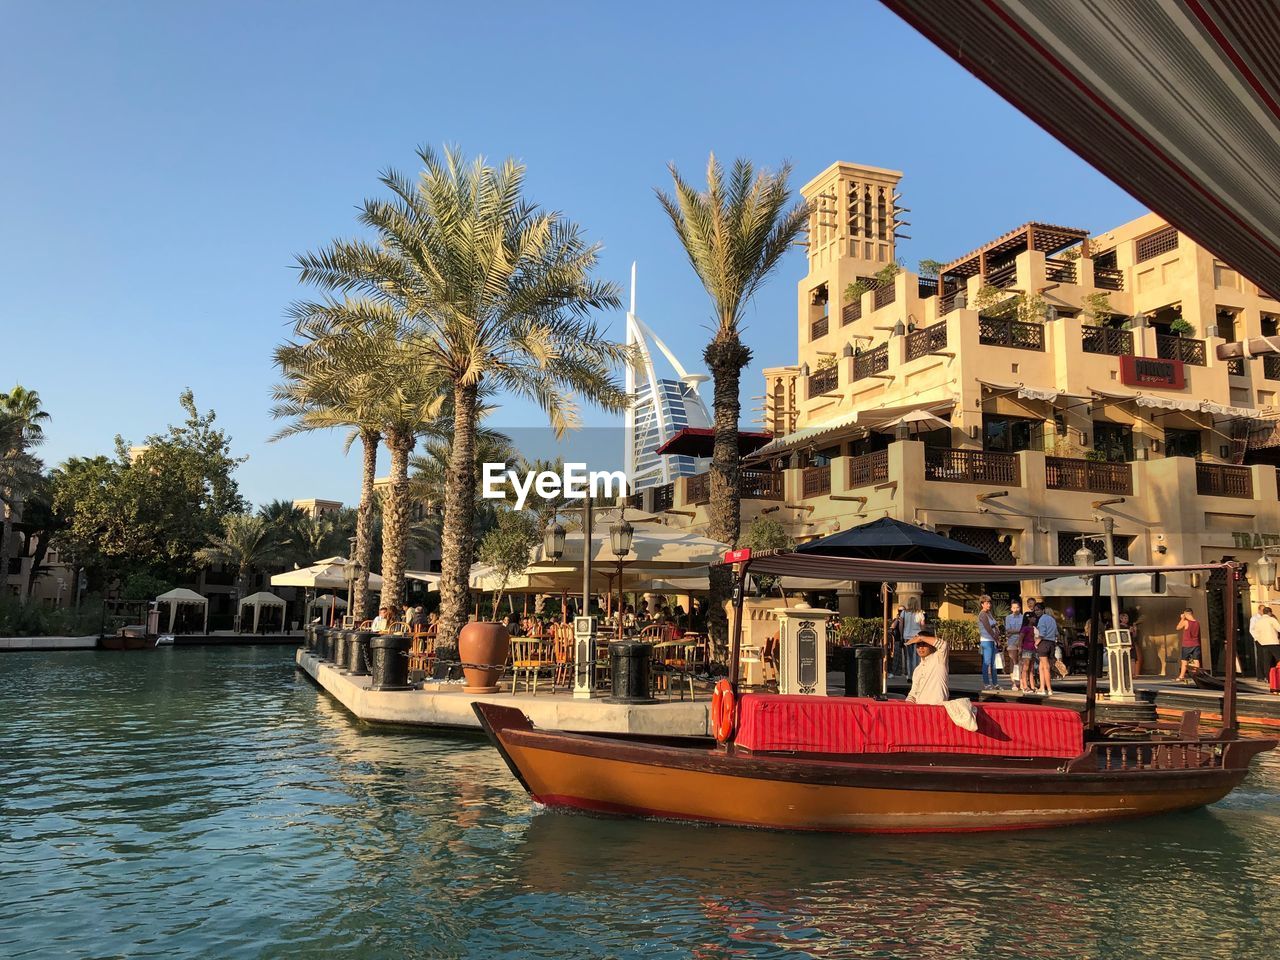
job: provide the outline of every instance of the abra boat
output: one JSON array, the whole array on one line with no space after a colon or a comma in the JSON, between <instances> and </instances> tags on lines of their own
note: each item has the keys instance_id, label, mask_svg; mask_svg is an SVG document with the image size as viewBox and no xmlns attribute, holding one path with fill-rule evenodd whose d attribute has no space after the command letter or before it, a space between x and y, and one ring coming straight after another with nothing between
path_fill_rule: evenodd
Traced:
<instances>
[{"instance_id":1,"label":"abra boat","mask_svg":"<svg viewBox=\"0 0 1280 960\"><path fill-rule=\"evenodd\" d=\"M730 709L722 743L539 730L518 709L485 703L472 704L482 725L517 778L536 801L550 807L596 813L790 830L850 832L943 832L1039 828L1124 819L1191 809L1221 800L1244 779L1253 756L1276 747L1276 739L1240 737L1235 718L1234 625L1228 613L1223 728L1202 737L1197 712L1185 713L1180 724L1113 727L1095 720L1097 670L1090 670L1085 713L1037 705L977 704L975 732L952 724L946 708L860 698L746 694ZM1096 600L1099 580L1115 568L987 567L894 563L771 553L752 564L761 573L859 580L955 582L1092 575ZM1234 564L1155 568L1162 572L1227 568L1226 610L1234 608ZM736 664L742 615L740 601L730 664ZM1124 573L1147 572L1127 565Z\"/></svg>"}]
</instances>

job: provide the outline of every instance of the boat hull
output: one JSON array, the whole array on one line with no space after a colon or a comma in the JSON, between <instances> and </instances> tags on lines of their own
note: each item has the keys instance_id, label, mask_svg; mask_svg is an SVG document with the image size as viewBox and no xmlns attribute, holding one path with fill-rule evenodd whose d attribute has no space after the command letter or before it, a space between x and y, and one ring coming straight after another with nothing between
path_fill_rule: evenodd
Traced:
<instances>
[{"instance_id":1,"label":"boat hull","mask_svg":"<svg viewBox=\"0 0 1280 960\"><path fill-rule=\"evenodd\" d=\"M955 832L1044 828L1115 820L1188 810L1218 801L1239 784L1247 769L1223 768L1120 772L1069 772L1070 764L1059 761L958 765L960 758L937 758L930 762L857 762L786 756L744 756L713 749L672 747L534 729L518 710L476 703L476 712L510 767L536 801L549 807L613 815L679 820L781 830L882 833Z\"/></svg>"}]
</instances>

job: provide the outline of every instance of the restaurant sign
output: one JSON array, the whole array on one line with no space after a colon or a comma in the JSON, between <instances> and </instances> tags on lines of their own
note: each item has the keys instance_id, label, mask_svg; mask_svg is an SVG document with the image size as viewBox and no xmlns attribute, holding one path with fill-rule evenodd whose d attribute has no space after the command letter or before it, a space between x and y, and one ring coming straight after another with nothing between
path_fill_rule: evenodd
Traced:
<instances>
[{"instance_id":1,"label":"restaurant sign","mask_svg":"<svg viewBox=\"0 0 1280 960\"><path fill-rule=\"evenodd\" d=\"M1280 545L1280 534L1270 533L1233 532L1234 546L1243 549L1261 549L1265 547Z\"/></svg>"},{"instance_id":2,"label":"restaurant sign","mask_svg":"<svg viewBox=\"0 0 1280 960\"><path fill-rule=\"evenodd\" d=\"M1122 355L1119 359L1119 367L1120 379L1123 384L1131 386L1151 386L1175 389L1185 388L1185 373L1183 361L1178 360Z\"/></svg>"}]
</instances>

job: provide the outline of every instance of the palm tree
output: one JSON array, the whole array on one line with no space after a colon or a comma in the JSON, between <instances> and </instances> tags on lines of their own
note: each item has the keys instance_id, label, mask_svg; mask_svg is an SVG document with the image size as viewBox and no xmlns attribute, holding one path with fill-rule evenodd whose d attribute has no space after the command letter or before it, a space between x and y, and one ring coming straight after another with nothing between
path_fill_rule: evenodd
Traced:
<instances>
[{"instance_id":1,"label":"palm tree","mask_svg":"<svg viewBox=\"0 0 1280 960\"><path fill-rule=\"evenodd\" d=\"M248 580L252 570L279 562L282 558L284 545L272 524L261 515L245 514L232 514L225 517L223 533L209 536L207 545L195 552L197 562L206 565L221 563L235 567L237 571L237 597L242 600L247 594Z\"/></svg>"},{"instance_id":2,"label":"palm tree","mask_svg":"<svg viewBox=\"0 0 1280 960\"><path fill-rule=\"evenodd\" d=\"M740 337L745 307L807 224L808 210L803 202L788 207L790 164L783 164L776 174L764 169L756 171L747 159L735 159L727 179L713 153L707 167L707 190L699 191L683 179L673 163L669 168L674 182L674 196L655 191L694 269L711 299L717 320L713 336L703 355L713 376L714 444L710 475L709 536L735 547L738 540L741 520L738 438L741 372L751 360L751 353ZM723 609L731 589L731 574L726 567L712 567L709 626L718 643L724 644L726 631Z\"/></svg>"},{"instance_id":3,"label":"palm tree","mask_svg":"<svg viewBox=\"0 0 1280 960\"><path fill-rule=\"evenodd\" d=\"M24 496L39 479L41 463L28 453L30 449L42 443L44 438L43 425L52 418L42 409L38 392L16 385L10 392L0 394L0 413L8 422L0 436L0 517L0 594L4 593L7 580L14 518Z\"/></svg>"},{"instance_id":4,"label":"palm tree","mask_svg":"<svg viewBox=\"0 0 1280 960\"><path fill-rule=\"evenodd\" d=\"M358 438L362 447L361 491L357 514L353 560L362 572L353 582L352 607L357 620L364 620L370 612L367 574L371 569L374 535L374 495L378 448L383 436L377 407L384 383L378 372L357 369L359 356L371 347L359 334L366 329L359 321L358 309L348 310L349 302L327 301L320 303L301 302L290 307L301 342L286 343L275 350L275 361L285 380L274 388L272 416L292 421L270 439L274 441L298 433L336 428L348 428L345 450ZM334 331L347 331L351 336L335 335Z\"/></svg>"},{"instance_id":5,"label":"palm tree","mask_svg":"<svg viewBox=\"0 0 1280 960\"><path fill-rule=\"evenodd\" d=\"M454 149L439 155L425 147L418 154L424 168L414 180L389 171L379 178L394 196L365 202L360 221L376 233L376 243L340 240L318 254L300 258L303 279L332 290L356 291L401 311L409 321L403 333L405 348L420 357L423 374L449 395L453 417L453 439L445 485L442 540L441 633L444 644L453 645L467 617L469 568L474 555L473 521L476 509L476 460L480 399L485 389L505 391L533 400L545 411L557 435L579 424L577 394L610 410L623 410L629 400L613 378L613 369L631 355L625 347L609 340L588 317L589 311L621 305L616 286L591 279L599 247L585 243L578 226L558 214L542 210L522 197L524 167L511 159L495 169L480 158L467 163Z\"/></svg>"}]
</instances>

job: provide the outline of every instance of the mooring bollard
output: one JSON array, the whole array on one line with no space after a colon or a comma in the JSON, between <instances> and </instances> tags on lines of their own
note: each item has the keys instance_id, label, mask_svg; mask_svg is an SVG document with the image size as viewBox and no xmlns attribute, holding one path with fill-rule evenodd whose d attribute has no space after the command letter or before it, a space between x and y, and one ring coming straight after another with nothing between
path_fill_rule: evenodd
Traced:
<instances>
[{"instance_id":1,"label":"mooring bollard","mask_svg":"<svg viewBox=\"0 0 1280 960\"><path fill-rule=\"evenodd\" d=\"M847 662L845 677L845 696L872 697L882 694L881 683L884 648L876 645L857 645L852 648L852 655Z\"/></svg>"},{"instance_id":2,"label":"mooring bollard","mask_svg":"<svg viewBox=\"0 0 1280 960\"><path fill-rule=\"evenodd\" d=\"M353 676L367 676L371 673L369 667L370 655L369 645L371 638L376 635L370 630L355 630L348 633L350 637L348 659L348 673Z\"/></svg>"},{"instance_id":3,"label":"mooring bollard","mask_svg":"<svg viewBox=\"0 0 1280 960\"><path fill-rule=\"evenodd\" d=\"M335 631L334 656L334 666L340 671L345 671L347 664L348 642L351 631L347 630Z\"/></svg>"},{"instance_id":4,"label":"mooring bollard","mask_svg":"<svg viewBox=\"0 0 1280 960\"><path fill-rule=\"evenodd\" d=\"M612 690L610 695L604 702L632 704L650 704L658 702L651 696L650 668L653 648L651 643L638 640L623 640L609 643Z\"/></svg>"},{"instance_id":5,"label":"mooring bollard","mask_svg":"<svg viewBox=\"0 0 1280 960\"><path fill-rule=\"evenodd\" d=\"M411 689L408 683L408 653L411 641L410 636L399 634L381 634L372 636L369 642L370 654L370 669L372 681L371 690L402 690Z\"/></svg>"}]
</instances>

